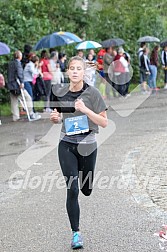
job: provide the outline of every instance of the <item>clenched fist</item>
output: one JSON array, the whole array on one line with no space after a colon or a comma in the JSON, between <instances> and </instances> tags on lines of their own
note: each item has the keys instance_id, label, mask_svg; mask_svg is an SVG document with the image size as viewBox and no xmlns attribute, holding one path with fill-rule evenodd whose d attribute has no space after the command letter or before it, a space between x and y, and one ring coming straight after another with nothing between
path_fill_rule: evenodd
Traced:
<instances>
[{"instance_id":1,"label":"clenched fist","mask_svg":"<svg viewBox=\"0 0 167 252\"><path fill-rule=\"evenodd\" d=\"M86 113L88 109L85 105L83 101L81 100L83 99L77 99L75 103L75 108L76 110L81 112L85 114L86 114Z\"/></svg>"},{"instance_id":2,"label":"clenched fist","mask_svg":"<svg viewBox=\"0 0 167 252\"><path fill-rule=\"evenodd\" d=\"M60 123L61 121L60 113L56 110L58 109L53 109L55 110L51 112L50 116L50 120L54 123L57 124L55 123Z\"/></svg>"}]
</instances>

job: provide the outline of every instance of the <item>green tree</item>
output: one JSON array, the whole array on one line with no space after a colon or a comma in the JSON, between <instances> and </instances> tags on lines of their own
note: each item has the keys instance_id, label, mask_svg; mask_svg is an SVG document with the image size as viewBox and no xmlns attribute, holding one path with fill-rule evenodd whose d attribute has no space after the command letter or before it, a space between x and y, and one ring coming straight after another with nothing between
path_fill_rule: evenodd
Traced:
<instances>
[{"instance_id":1,"label":"green tree","mask_svg":"<svg viewBox=\"0 0 167 252\"><path fill-rule=\"evenodd\" d=\"M17 49L23 50L25 44L29 44L34 45L42 37L55 31L70 31L82 37L86 34L86 39L100 42L106 39L111 38L118 37L122 38L126 41L125 48L130 54L132 58L132 63L134 70L134 80L138 78L138 65L136 52L139 46L137 39L141 36L150 35L158 37L161 40L167 37L167 20L166 18L167 4L166 0L159 1L157 0L142 0L138 1L134 0L88 0L87 12L82 9L83 0L53 0L4 0L0 0L0 27L1 41L7 43L11 49L11 55L0 57L1 68L4 71L3 65L12 57L12 53ZM70 57L75 51L74 49L75 45L71 45L57 49L62 50L66 50Z\"/></svg>"}]
</instances>

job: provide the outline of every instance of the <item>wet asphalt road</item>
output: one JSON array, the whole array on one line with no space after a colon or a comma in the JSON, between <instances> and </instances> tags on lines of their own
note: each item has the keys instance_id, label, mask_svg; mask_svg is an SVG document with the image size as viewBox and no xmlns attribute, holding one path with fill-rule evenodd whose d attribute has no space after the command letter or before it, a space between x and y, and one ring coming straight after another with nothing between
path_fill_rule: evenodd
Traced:
<instances>
[{"instance_id":1,"label":"wet asphalt road","mask_svg":"<svg viewBox=\"0 0 167 252\"><path fill-rule=\"evenodd\" d=\"M108 116L115 126L115 131L99 146L96 170L96 182L91 197L85 197L80 193L81 220L80 225L84 240L84 252L100 252L104 251L121 252L136 251L149 252L160 251L157 237L152 236L160 228L163 223L167 222L165 189L161 190L161 182L164 176L166 165L164 155L162 168L162 155L166 148L167 122L167 92L163 91L156 96L151 96L131 114L125 117L120 116L120 111L131 109L130 97L125 106L118 107L120 100L113 100L112 105L117 107L117 113L112 107L108 111ZM0 227L0 252L67 252L71 251L70 247L71 233L65 207L66 192L59 166L56 147L60 129L60 124L52 127L47 114L42 114L42 120L30 123L25 120L15 123L9 118L2 118L2 124L0 128ZM24 152L28 166L18 165L18 157ZM51 181L55 173L57 178ZM155 174L159 180L154 181ZM162 169L159 174L159 165ZM44 179L49 176L48 181Z\"/></svg>"}]
</instances>

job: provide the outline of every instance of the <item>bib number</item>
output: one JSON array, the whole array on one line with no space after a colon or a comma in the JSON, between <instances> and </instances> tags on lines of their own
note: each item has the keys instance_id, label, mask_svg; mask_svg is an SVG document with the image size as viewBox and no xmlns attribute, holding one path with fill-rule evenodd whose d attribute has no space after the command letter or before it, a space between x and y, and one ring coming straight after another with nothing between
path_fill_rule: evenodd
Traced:
<instances>
[{"instance_id":1,"label":"bib number","mask_svg":"<svg viewBox=\"0 0 167 252\"><path fill-rule=\"evenodd\" d=\"M88 119L86 115L82 115L84 116L79 116L68 118L65 119L65 124L66 134L68 135L72 135L84 133L89 131Z\"/></svg>"}]
</instances>

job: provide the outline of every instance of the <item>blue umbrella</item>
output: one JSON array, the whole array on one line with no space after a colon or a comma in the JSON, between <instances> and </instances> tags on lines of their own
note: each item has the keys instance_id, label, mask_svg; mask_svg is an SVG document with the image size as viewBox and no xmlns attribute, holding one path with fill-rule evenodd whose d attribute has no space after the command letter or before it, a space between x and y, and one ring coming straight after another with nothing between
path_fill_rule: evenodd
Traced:
<instances>
[{"instance_id":1,"label":"blue umbrella","mask_svg":"<svg viewBox=\"0 0 167 252\"><path fill-rule=\"evenodd\" d=\"M102 47L101 44L98 43L94 41L86 41L79 43L75 48L78 50L90 49L94 49L97 48Z\"/></svg>"},{"instance_id":2,"label":"blue umbrella","mask_svg":"<svg viewBox=\"0 0 167 252\"><path fill-rule=\"evenodd\" d=\"M1 55L9 54L10 52L10 48L8 47L9 46L4 43L0 42L0 55Z\"/></svg>"},{"instance_id":3,"label":"blue umbrella","mask_svg":"<svg viewBox=\"0 0 167 252\"><path fill-rule=\"evenodd\" d=\"M73 43L80 42L82 41L78 36L72 33L68 32L63 32L59 31L61 32L56 32L46 36L39 40L36 45L35 45L33 49L35 50L39 50L45 48L51 48L59 46L62 46Z\"/></svg>"}]
</instances>

